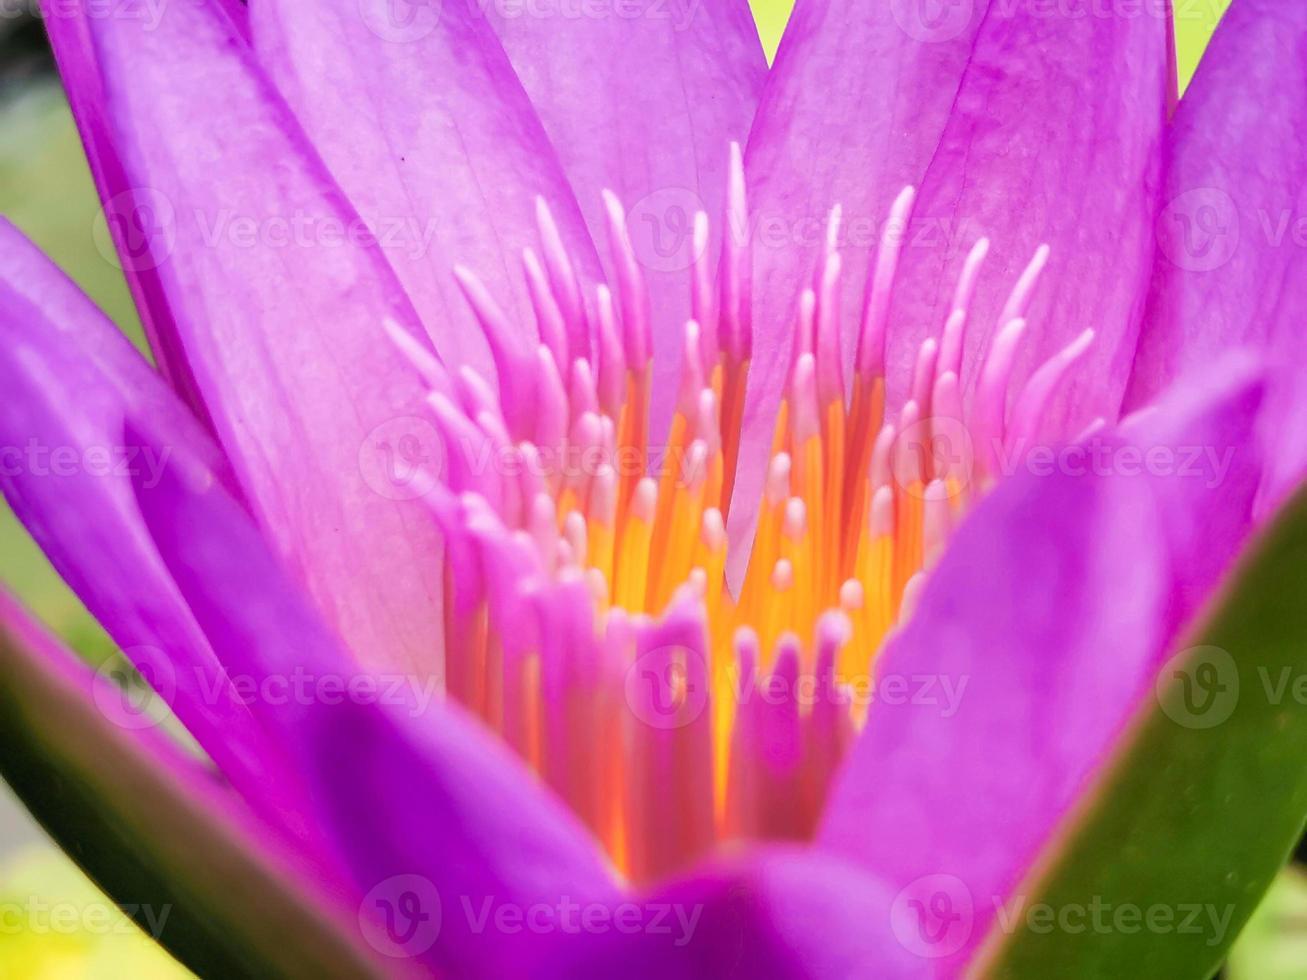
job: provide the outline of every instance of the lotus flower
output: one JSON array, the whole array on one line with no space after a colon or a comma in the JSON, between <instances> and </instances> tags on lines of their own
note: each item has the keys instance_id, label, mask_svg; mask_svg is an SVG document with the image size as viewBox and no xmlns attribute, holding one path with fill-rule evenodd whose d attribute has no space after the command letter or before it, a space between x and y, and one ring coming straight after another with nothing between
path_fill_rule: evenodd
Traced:
<instances>
[{"instance_id":1,"label":"lotus flower","mask_svg":"<svg viewBox=\"0 0 1307 980\"><path fill-rule=\"evenodd\" d=\"M1304 307L1299 250L1267 239L1303 181L1301 74L1307 7L1273 0L1236 0L1189 93L1176 106L1169 9L800 0L769 71L744 0L570 6L207 0L136 12L51 2L46 19L105 210L100 235L114 244L144 320L158 372L13 227L0 231L3 489L15 511L190 737L61 650L11 599L3 602L4 774L56 837L125 909L171 909L158 940L204 975L800 977L1094 974L1208 975L1289 849L1307 811L1301 704L1260 694L1254 678L1299 669L1303 615L1283 585L1306 533L1301 503L1261 532L1303 477L1305 401L1288 359Z\"/></svg>"}]
</instances>

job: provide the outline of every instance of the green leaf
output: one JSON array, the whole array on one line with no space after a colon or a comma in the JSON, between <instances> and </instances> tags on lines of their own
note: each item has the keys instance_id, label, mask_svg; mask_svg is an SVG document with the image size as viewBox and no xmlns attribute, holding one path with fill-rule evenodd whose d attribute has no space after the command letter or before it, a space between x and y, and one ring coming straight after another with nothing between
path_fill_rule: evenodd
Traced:
<instances>
[{"instance_id":1,"label":"green leaf","mask_svg":"<svg viewBox=\"0 0 1307 980\"><path fill-rule=\"evenodd\" d=\"M91 682L104 683L50 640L0 616L0 773L45 828L106 894L184 964L203 977L301 977L366 978L387 974L379 959L364 947L358 921L338 921L292 879L242 827L219 808L167 756L155 753L145 740L159 732L140 732L116 725L91 696Z\"/></svg>"},{"instance_id":2,"label":"green leaf","mask_svg":"<svg viewBox=\"0 0 1307 980\"><path fill-rule=\"evenodd\" d=\"M1307 810L1307 602L1303 600L1301 571L1307 551L1307 490L1291 501L1253 551L1192 642L1163 669L1157 688L1095 792L1090 794L1042 865L999 916L984 949L977 975L998 978L1143 976L1203 980L1214 973L1301 835Z\"/></svg>"}]
</instances>

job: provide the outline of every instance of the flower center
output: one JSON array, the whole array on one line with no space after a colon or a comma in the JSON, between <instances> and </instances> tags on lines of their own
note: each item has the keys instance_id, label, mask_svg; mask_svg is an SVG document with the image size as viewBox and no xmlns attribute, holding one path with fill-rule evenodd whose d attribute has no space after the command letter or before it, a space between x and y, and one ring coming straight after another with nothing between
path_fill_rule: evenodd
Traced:
<instances>
[{"instance_id":1,"label":"flower center","mask_svg":"<svg viewBox=\"0 0 1307 980\"><path fill-rule=\"evenodd\" d=\"M887 412L883 351L891 290L914 194L909 187L893 202L866 292L856 355L847 378L840 345L841 265L836 208L812 285L798 298L794 347L744 581L737 594L726 586L727 534L751 356L748 228L742 163L733 147L722 258L717 271L707 266L708 217L694 219L693 319L685 327L680 384L669 434L655 450L650 438L651 352L648 294L619 202L606 194L616 285L585 294L546 207L539 210L543 259L528 250L523 265L542 342L524 351L501 310L473 274L459 269L459 283L491 342L501 394L467 368L451 379L398 330L391 333L438 389L429 402L447 451L446 484L428 497L447 538L446 682L449 693L498 732L595 832L622 873L640 881L667 873L723 840L812 835L832 777L876 692L872 664L887 634L908 614L933 560L973 499L999 475L1000 453L1032 438L1057 384L1093 338L1089 331L1034 372L1014 400L1008 390L1028 300L1048 255L1042 247L1013 289L966 406L959 386L968 311L988 245L981 240L965 260L943 330L920 347L908 402Z\"/></svg>"}]
</instances>

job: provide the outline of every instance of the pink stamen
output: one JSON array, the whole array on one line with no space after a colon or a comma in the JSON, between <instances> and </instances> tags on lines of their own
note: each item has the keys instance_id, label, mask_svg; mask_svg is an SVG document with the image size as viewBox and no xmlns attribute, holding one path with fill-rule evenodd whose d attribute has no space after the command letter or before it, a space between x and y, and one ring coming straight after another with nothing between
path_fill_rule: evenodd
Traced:
<instances>
[{"instance_id":1,"label":"pink stamen","mask_svg":"<svg viewBox=\"0 0 1307 980\"><path fill-rule=\"evenodd\" d=\"M483 330L496 368L504 413L512 431L518 435L529 430L530 406L535 391L535 372L529 346L523 344L520 334L512 328L505 314L476 275L462 266L454 266L453 274Z\"/></svg>"},{"instance_id":2,"label":"pink stamen","mask_svg":"<svg viewBox=\"0 0 1307 980\"><path fill-rule=\"evenodd\" d=\"M585 312L581 289L575 270L549 206L543 197L536 197L536 219L542 247L545 267L552 290L563 316L570 356L575 357L589 356L589 342Z\"/></svg>"},{"instance_id":3,"label":"pink stamen","mask_svg":"<svg viewBox=\"0 0 1307 980\"><path fill-rule=\"evenodd\" d=\"M710 238L710 225L708 215L701 211L695 213L692 234L692 243L694 258L691 279L692 292L691 303L692 316L701 326L702 360L707 364L717 364L721 344L719 314L717 307L717 293L709 246Z\"/></svg>"},{"instance_id":4,"label":"pink stamen","mask_svg":"<svg viewBox=\"0 0 1307 980\"><path fill-rule=\"evenodd\" d=\"M557 363L567 363L568 353L567 327L561 310L539 259L534 250L526 248L522 255L524 274L537 324L540 340L549 347Z\"/></svg>"},{"instance_id":5,"label":"pink stamen","mask_svg":"<svg viewBox=\"0 0 1307 980\"><path fill-rule=\"evenodd\" d=\"M736 363L748 358L752 345L751 316L751 261L746 189L742 151L739 143L731 142L725 220L720 268L721 300L723 334L722 346Z\"/></svg>"},{"instance_id":6,"label":"pink stamen","mask_svg":"<svg viewBox=\"0 0 1307 980\"><path fill-rule=\"evenodd\" d=\"M840 311L839 294L841 263L838 253L832 251L827 255L819 285L815 330L816 340L818 397L822 406L837 402L843 404L845 397L845 387L843 373L843 357L840 333Z\"/></svg>"},{"instance_id":7,"label":"pink stamen","mask_svg":"<svg viewBox=\"0 0 1307 980\"><path fill-rule=\"evenodd\" d=\"M599 397L605 413L613 419L619 417L625 397L626 371L626 361L615 313L612 294L606 285L600 285L595 292L598 320L599 375Z\"/></svg>"},{"instance_id":8,"label":"pink stamen","mask_svg":"<svg viewBox=\"0 0 1307 980\"><path fill-rule=\"evenodd\" d=\"M979 278L979 274L990 248L989 238L981 238L971 249L965 261L956 286L951 307L952 311L971 309L972 301Z\"/></svg>"},{"instance_id":9,"label":"pink stamen","mask_svg":"<svg viewBox=\"0 0 1307 980\"><path fill-rule=\"evenodd\" d=\"M383 321L383 328L392 342L408 362L412 365L429 388L439 391L448 391L450 384L447 371L435 352L427 345L418 340L411 332L389 318Z\"/></svg>"},{"instance_id":10,"label":"pink stamen","mask_svg":"<svg viewBox=\"0 0 1307 980\"><path fill-rule=\"evenodd\" d=\"M916 195L915 188L906 187L894 201L880 241L873 273L867 288L856 357L857 371L867 378L883 375L886 336L890 303L903 241Z\"/></svg>"},{"instance_id":11,"label":"pink stamen","mask_svg":"<svg viewBox=\"0 0 1307 980\"><path fill-rule=\"evenodd\" d=\"M646 284L629 237L625 212L618 198L609 190L602 191L607 218L611 252L617 275L619 297L625 331L623 337L627 365L633 369L640 370L648 363L652 348L650 318L650 302Z\"/></svg>"},{"instance_id":12,"label":"pink stamen","mask_svg":"<svg viewBox=\"0 0 1307 980\"><path fill-rule=\"evenodd\" d=\"M539 345L536 349L536 400L532 421L534 425L534 441L538 447L555 451L561 449L568 429L569 409L568 400L564 384L552 355L547 346Z\"/></svg>"},{"instance_id":13,"label":"pink stamen","mask_svg":"<svg viewBox=\"0 0 1307 980\"><path fill-rule=\"evenodd\" d=\"M487 334L501 390L467 367L449 378L436 355L395 325L386 332L433 390L430 410L449 456L445 485L432 492L431 511L447 535L449 691L502 735L601 838L622 871L639 881L665 874L729 836L811 837L831 780L864 713L841 682L873 668L876 651L914 610L931 571L974 496L964 442L974 435L981 483L997 474L1000 449L1031 438L1091 334L1083 335L1030 374L1015 401L1012 378L1026 311L1050 253L1041 246L1014 285L984 358L967 349L968 318L989 244L978 240L965 258L940 335L920 343L903 403L886 404L885 351L894 287L916 191L906 187L889 210L863 298L853 377L847 379L841 340L841 208L830 209L821 253L796 301L789 377L764 486L762 516L744 587L736 596L724 588L728 543L725 514L740 437L750 345L750 246L742 151L732 145L720 260L715 262L708 215L695 214L688 290L693 316L684 326L674 429L666 447L649 444L650 304L621 203L604 193L614 285L582 283L547 207L539 206L540 251L525 250L522 262L540 340L527 345L474 275L458 269L459 284ZM665 685L649 718L632 701L651 679ZM815 701L799 699L800 681L814 682ZM970 406L962 398L962 378L976 380ZM671 468L650 477L655 460Z\"/></svg>"},{"instance_id":14,"label":"pink stamen","mask_svg":"<svg viewBox=\"0 0 1307 980\"><path fill-rule=\"evenodd\" d=\"M1018 318L1007 322L995 337L982 371L975 398L972 428L983 476L992 479L999 473L1000 464L999 451L1003 445L1005 430L1005 417L1008 388L1018 346L1026 329L1026 320Z\"/></svg>"},{"instance_id":15,"label":"pink stamen","mask_svg":"<svg viewBox=\"0 0 1307 980\"><path fill-rule=\"evenodd\" d=\"M997 321L1000 327L1018 318L1024 318L1029 302L1040 276L1048 261L1051 251L1047 244L1042 244L1037 249L1030 262L1017 280Z\"/></svg>"},{"instance_id":16,"label":"pink stamen","mask_svg":"<svg viewBox=\"0 0 1307 980\"><path fill-rule=\"evenodd\" d=\"M1012 414L1012 423L1006 436L1005 446L1009 452L1022 452L1036 437L1047 406L1069 371L1090 347L1095 335L1094 329L1087 329L1060 351L1053 355L1030 376L1017 401Z\"/></svg>"},{"instance_id":17,"label":"pink stamen","mask_svg":"<svg viewBox=\"0 0 1307 980\"><path fill-rule=\"evenodd\" d=\"M911 390L911 398L920 406L922 416L931 415L931 397L939 346L935 338L927 338L920 347L915 367Z\"/></svg>"}]
</instances>

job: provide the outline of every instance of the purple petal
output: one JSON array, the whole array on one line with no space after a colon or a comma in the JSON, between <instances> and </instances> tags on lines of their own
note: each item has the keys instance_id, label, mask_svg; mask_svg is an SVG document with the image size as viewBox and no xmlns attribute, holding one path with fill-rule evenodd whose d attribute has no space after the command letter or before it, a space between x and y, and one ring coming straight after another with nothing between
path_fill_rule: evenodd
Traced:
<instances>
[{"instance_id":1,"label":"purple petal","mask_svg":"<svg viewBox=\"0 0 1307 980\"><path fill-rule=\"evenodd\" d=\"M454 976L498 976L525 956L537 937L528 930L509 936L477 928L474 912L485 903L522 908L563 901L610 902L619 892L594 839L505 746L452 705L443 703L431 672L360 673L313 612L287 583L238 508L206 475L173 466L154 489L138 486L143 513L163 556L214 647L238 669L263 682L302 678L288 703L254 703L255 714L291 750L312 790L319 818L343 853L378 916L412 893L419 901L406 928L395 929L399 948ZM421 926L444 907L437 936Z\"/></svg>"},{"instance_id":2,"label":"purple petal","mask_svg":"<svg viewBox=\"0 0 1307 980\"><path fill-rule=\"evenodd\" d=\"M204 419L203 402L188 363L164 284L159 279L158 266L166 256L163 236L149 234L139 220L153 214L157 203L148 188L133 187L114 146L110 123L106 116L104 84L84 10L52 0L42 0L42 11L48 35L102 204L101 214L119 256L119 264L131 290L142 324L160 370L193 409ZM230 8L241 6L234 0Z\"/></svg>"},{"instance_id":3,"label":"purple petal","mask_svg":"<svg viewBox=\"0 0 1307 980\"><path fill-rule=\"evenodd\" d=\"M1307 7L1268 0L1237 0L1222 21L1167 133L1163 207L1156 227L1158 246L1146 323L1142 331L1129 394L1131 407L1146 403L1183 372L1238 344L1268 345L1277 334L1297 327L1303 302L1295 274L1303 267L1303 249L1294 243L1301 188L1307 180L1307 68L1300 54L1307 37Z\"/></svg>"},{"instance_id":4,"label":"purple petal","mask_svg":"<svg viewBox=\"0 0 1307 980\"><path fill-rule=\"evenodd\" d=\"M801 289L810 282L823 242L828 211L838 204L843 210L846 301L845 334L857 333L861 291L882 223L896 194L905 186L919 184L941 140L979 34L983 11L975 14L971 2L943 5L945 17L938 28L914 30L916 5L889 2L868 4L847 0L798 0L788 23L751 132L746 162L752 212L757 223L754 366L760 389L777 390L788 363L790 333Z\"/></svg>"},{"instance_id":5,"label":"purple petal","mask_svg":"<svg viewBox=\"0 0 1307 980\"><path fill-rule=\"evenodd\" d=\"M814 850L776 847L747 851L737 857L716 862L645 897L605 909L578 909L579 935L558 964L543 972L542 977L623 977L627 980L672 980L710 977L791 980L849 977L905 978L929 976L928 962L914 955L910 933L905 945L896 929L894 896L883 883L843 861Z\"/></svg>"},{"instance_id":6,"label":"purple petal","mask_svg":"<svg viewBox=\"0 0 1307 980\"><path fill-rule=\"evenodd\" d=\"M1301 286L1307 267L1302 218L1307 170L1307 73L1301 53L1307 41L1307 7L1270 0L1237 0L1223 19L1168 132L1161 210L1156 229L1158 246L1148 304L1126 403L1133 407L1147 403L1183 371L1206 362L1225 349L1245 345L1270 351L1285 367L1270 398L1266 430L1274 460L1268 495L1273 501L1307 472L1307 425L1291 420L1306 413L1296 369L1307 300Z\"/></svg>"},{"instance_id":7,"label":"purple petal","mask_svg":"<svg viewBox=\"0 0 1307 980\"><path fill-rule=\"evenodd\" d=\"M294 811L292 788L278 789L284 778L276 754L241 702L156 553L136 507L131 474L154 481L174 453L193 455L223 473L227 464L202 427L120 333L71 282L8 222L0 220L0 387L0 485L10 505L67 582L235 785L243 789L268 786L258 797L283 815ZM123 421L129 414L150 418L165 441L161 450L123 439Z\"/></svg>"},{"instance_id":8,"label":"purple petal","mask_svg":"<svg viewBox=\"0 0 1307 980\"><path fill-rule=\"evenodd\" d=\"M654 336L654 432L668 421L675 393L683 324L691 314L688 270L695 257L690 225L697 210L707 212L720 236L730 142L746 140L768 68L747 0L636 0L570 9L570 4L482 4L555 146L596 243L608 239L601 190L613 190L628 209L628 225L636 255L650 284Z\"/></svg>"},{"instance_id":9,"label":"purple petal","mask_svg":"<svg viewBox=\"0 0 1307 980\"><path fill-rule=\"evenodd\" d=\"M251 9L256 50L343 190L374 229L436 347L450 365L470 364L491 379L495 376L486 341L452 274L455 263L473 270L533 343L537 339L521 266L521 249L538 246L535 218L535 197L547 200L573 259L592 280L599 267L595 252L557 158L496 37L472 3L408 4L402 0L336 0L310 5L287 0L256 0Z\"/></svg>"},{"instance_id":10,"label":"purple petal","mask_svg":"<svg viewBox=\"0 0 1307 980\"><path fill-rule=\"evenodd\" d=\"M1307 398L1303 397L1304 385L1294 368L1295 361L1286 359L1273 377L1261 426L1261 440L1268 459L1258 503L1258 517L1263 520L1271 518L1290 494L1307 479Z\"/></svg>"},{"instance_id":11,"label":"purple petal","mask_svg":"<svg viewBox=\"0 0 1307 980\"><path fill-rule=\"evenodd\" d=\"M1134 16L1085 16L1083 10L1058 11L1022 4L1009 13L996 1L980 29L947 125L922 180L911 232L924 237L909 239L891 313L887 357L892 400L902 400L919 345L942 330L961 263L978 238L988 237L992 246L971 305L964 354L963 388L976 383L980 360L1015 282L1041 245L1050 246L1050 257L1026 314L1032 330L1015 366L1017 383L1089 327L1096 331L1093 345L1045 412L1045 432L1069 436L1098 418L1116 418L1133 358L1152 253L1160 148L1171 81L1170 12L1165 5L1143 5Z\"/></svg>"},{"instance_id":12,"label":"purple petal","mask_svg":"<svg viewBox=\"0 0 1307 980\"><path fill-rule=\"evenodd\" d=\"M1250 384L1250 378L1273 375L1269 369L1261 369L1257 358L1239 353L1228 353L1203 366L1197 366L1172 386L1157 404L1123 421L1120 432L1129 440L1142 447L1174 447L1174 454L1169 460L1163 448L1157 448L1154 465L1174 468L1178 478L1151 480L1160 515L1159 524L1171 555L1172 627L1178 629L1195 614L1223 578L1233 557L1238 554L1259 516L1249 502L1255 500L1268 458L1252 432L1264 424L1266 400L1270 397L1270 383Z\"/></svg>"},{"instance_id":13,"label":"purple petal","mask_svg":"<svg viewBox=\"0 0 1307 980\"><path fill-rule=\"evenodd\" d=\"M756 230L755 349L752 367L741 487L749 494L760 485L775 412L788 367L798 290L810 280L830 207L843 206L840 241L845 279L843 330L845 356L853 358L868 271L893 199L906 184L920 188L913 217L902 234L902 254L889 320L887 373L891 406L905 400L921 342L941 334L964 258L980 237L989 235L992 246L970 309L962 382L969 391L1006 295L1041 243L1051 243L1053 258L1031 312L1034 341L1023 352L1014 391L1028 372L1091 325L1099 331L1093 350L1048 415L1066 431L1101 414L1115 415L1133 347L1151 245L1155 159L1167 102L1169 19L1142 9L1136 17L1073 16L1042 5L971 2L924 4L900 0L871 4L834 0L800 0L790 20L749 142L748 171ZM732 522L749 523L743 507L732 510Z\"/></svg>"},{"instance_id":14,"label":"purple petal","mask_svg":"<svg viewBox=\"0 0 1307 980\"><path fill-rule=\"evenodd\" d=\"M357 899L322 864L315 864L284 826L262 822L208 768L161 731L142 727L133 703L112 681L89 668L32 619L14 599L0 589L0 699L6 701L4 721L7 738L3 769L32 812L83 867L116 901L158 900L158 893L140 894L163 876L166 894L186 897L171 924L161 920L155 937L174 950L173 941L205 943L204 930L219 931L217 962L229 962L232 955L249 957L251 944L287 967L297 953L335 964L346 975L369 975L380 966L377 957L363 946L356 924ZM291 930L292 941L276 934L279 929Z\"/></svg>"},{"instance_id":15,"label":"purple petal","mask_svg":"<svg viewBox=\"0 0 1307 980\"><path fill-rule=\"evenodd\" d=\"M927 884L973 903L965 940L938 951L956 966L982 938L1000 904L1023 878L1096 775L1154 684L1156 672L1247 534L1260 459L1251 437L1263 390L1259 373L1224 365L1220 375L1194 379L1202 399L1182 391L1147 418L1134 419L1119 435L1100 436L1098 455L1067 456L1047 477L1035 469L1006 481L968 518L927 584L916 613L878 660L878 691L892 682L931 692L930 699L884 698L872 705L864 733L837 781L819 838L885 878L893 889ZM1224 471L1187 454L1194 448L1234 451Z\"/></svg>"},{"instance_id":16,"label":"purple petal","mask_svg":"<svg viewBox=\"0 0 1307 980\"><path fill-rule=\"evenodd\" d=\"M919 183L939 143L977 37L979 22L969 1L947 7L941 30L909 32L916 4L848 0L797 0L771 70L749 139L746 161L754 257L754 339L735 498L731 511L732 540L755 521L776 414L788 373L800 290L811 282L822 247L828 211L838 204L843 210L844 347L849 352L860 324L861 298L881 227L893 199L905 185Z\"/></svg>"},{"instance_id":17,"label":"purple petal","mask_svg":"<svg viewBox=\"0 0 1307 980\"><path fill-rule=\"evenodd\" d=\"M410 500L412 488L386 479L433 454L436 432L418 420L423 385L386 338L383 325L388 318L417 331L412 309L377 247L359 243L360 220L337 189L227 19L210 4L166 5L155 26L119 16L87 18L104 80L106 117L129 180L148 190L157 210L136 217L153 221L166 257L157 269L216 431L260 524L361 660L376 665L439 661L441 588L439 541Z\"/></svg>"}]
</instances>

